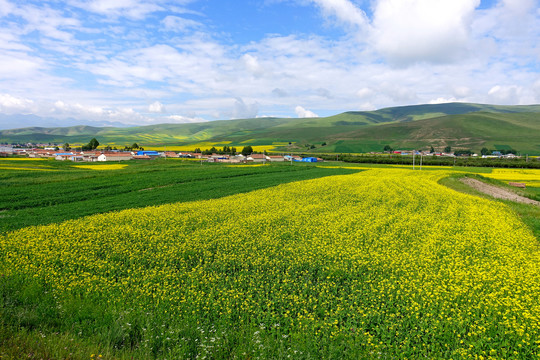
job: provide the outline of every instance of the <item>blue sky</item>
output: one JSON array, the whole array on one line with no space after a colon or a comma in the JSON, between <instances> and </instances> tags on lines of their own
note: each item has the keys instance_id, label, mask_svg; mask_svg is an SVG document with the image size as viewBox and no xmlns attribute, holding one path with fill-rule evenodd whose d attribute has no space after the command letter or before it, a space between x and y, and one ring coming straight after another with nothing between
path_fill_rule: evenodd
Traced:
<instances>
[{"instance_id":1,"label":"blue sky","mask_svg":"<svg viewBox=\"0 0 540 360\"><path fill-rule=\"evenodd\" d=\"M457 101L502 104L540 104L540 12L538 0L244 0L64 0L0 0L0 116L30 114L67 124L94 124L111 123L133 125L192 122L265 116L296 117L326 116L350 110L372 110L390 106Z\"/></svg>"}]
</instances>

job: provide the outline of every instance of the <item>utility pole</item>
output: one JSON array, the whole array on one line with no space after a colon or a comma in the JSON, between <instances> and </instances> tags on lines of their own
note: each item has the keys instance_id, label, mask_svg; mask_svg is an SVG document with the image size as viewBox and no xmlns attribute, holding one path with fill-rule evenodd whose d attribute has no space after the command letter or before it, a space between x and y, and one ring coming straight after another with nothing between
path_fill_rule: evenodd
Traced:
<instances>
[{"instance_id":1,"label":"utility pole","mask_svg":"<svg viewBox=\"0 0 540 360\"><path fill-rule=\"evenodd\" d=\"M415 170L415 152L417 151L413 150L413 170Z\"/></svg>"}]
</instances>

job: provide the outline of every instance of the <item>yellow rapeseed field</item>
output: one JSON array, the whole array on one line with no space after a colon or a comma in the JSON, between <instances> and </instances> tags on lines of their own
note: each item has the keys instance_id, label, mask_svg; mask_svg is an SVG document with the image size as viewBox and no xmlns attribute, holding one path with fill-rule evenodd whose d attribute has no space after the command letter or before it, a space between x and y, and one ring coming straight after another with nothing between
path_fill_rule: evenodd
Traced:
<instances>
[{"instance_id":1,"label":"yellow rapeseed field","mask_svg":"<svg viewBox=\"0 0 540 360\"><path fill-rule=\"evenodd\" d=\"M540 187L540 169L493 169L491 173L487 174L482 174L483 176L507 182L522 182L529 186Z\"/></svg>"},{"instance_id":2,"label":"yellow rapeseed field","mask_svg":"<svg viewBox=\"0 0 540 360\"><path fill-rule=\"evenodd\" d=\"M170 354L196 340L185 329L188 325L199 335L195 348L199 357L216 358L219 351L236 346L245 348L245 357L278 358L425 358L536 358L540 352L540 260L537 241L528 228L503 204L455 192L437 183L448 171L410 171L402 169L371 169L352 175L335 176L293 183L214 200L175 204L103 214L51 225L27 228L0 237L0 261L6 274L21 273L51 283L60 306L66 298L96 299L125 312L139 311L148 318L139 330L141 347L153 348L157 337ZM237 345L230 345L232 333L244 334ZM161 322L151 326L151 318L159 318Z\"/></svg>"}]
</instances>

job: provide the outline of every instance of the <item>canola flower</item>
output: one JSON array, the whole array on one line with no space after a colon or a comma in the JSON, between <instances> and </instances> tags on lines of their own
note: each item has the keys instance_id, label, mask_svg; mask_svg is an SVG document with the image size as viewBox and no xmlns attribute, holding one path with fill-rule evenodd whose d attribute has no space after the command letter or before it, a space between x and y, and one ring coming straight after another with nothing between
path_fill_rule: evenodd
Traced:
<instances>
[{"instance_id":1,"label":"canola flower","mask_svg":"<svg viewBox=\"0 0 540 360\"><path fill-rule=\"evenodd\" d=\"M129 165L123 164L106 164L104 165L73 165L73 167L82 169L101 170L118 170L126 168Z\"/></svg>"},{"instance_id":2,"label":"canola flower","mask_svg":"<svg viewBox=\"0 0 540 360\"><path fill-rule=\"evenodd\" d=\"M508 182L522 182L529 186L540 187L540 169L493 169L491 173L481 175L491 178Z\"/></svg>"},{"instance_id":3,"label":"canola flower","mask_svg":"<svg viewBox=\"0 0 540 360\"><path fill-rule=\"evenodd\" d=\"M39 158L21 157L6 157L0 159L0 162L5 162L5 161L9 162L14 161L47 161L50 159L46 158Z\"/></svg>"},{"instance_id":4,"label":"canola flower","mask_svg":"<svg viewBox=\"0 0 540 360\"><path fill-rule=\"evenodd\" d=\"M0 165L0 170L17 170L30 171L28 170L35 171L55 171L57 170L51 168L34 166L30 167L20 166L4 165Z\"/></svg>"},{"instance_id":5,"label":"canola flower","mask_svg":"<svg viewBox=\"0 0 540 360\"><path fill-rule=\"evenodd\" d=\"M230 333L243 329L257 329L247 341L247 349L264 358L281 356L327 358L334 352L340 357L421 358L534 358L540 354L540 260L537 241L528 228L503 204L452 191L438 184L443 172L373 169L352 175L336 176L281 185L276 187L214 200L175 204L97 215L53 225L27 228L0 237L0 263L5 274L23 274L47 281L52 285L59 302L73 296L103 300L115 308L140 309L143 314L167 314L167 346L183 347L186 337L183 327L187 323L206 335L197 347L198 355L211 357L218 348L227 346ZM159 333L141 334L141 344L150 344Z\"/></svg>"}]
</instances>

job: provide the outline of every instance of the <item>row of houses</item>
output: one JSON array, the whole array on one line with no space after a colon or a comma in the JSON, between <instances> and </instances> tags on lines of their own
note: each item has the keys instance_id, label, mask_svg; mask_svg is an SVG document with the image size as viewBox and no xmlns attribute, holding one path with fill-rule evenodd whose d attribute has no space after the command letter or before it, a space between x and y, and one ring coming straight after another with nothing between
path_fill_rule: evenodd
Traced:
<instances>
[{"instance_id":1,"label":"row of houses","mask_svg":"<svg viewBox=\"0 0 540 360\"><path fill-rule=\"evenodd\" d=\"M212 162L234 163L261 162L259 163L292 161L303 162L313 162L324 161L319 158L303 158L298 156L282 155L253 154L246 156L240 154L236 155L218 154L204 155L200 153L184 152L175 152L169 151L165 152L149 151L133 151L129 152L125 151L91 151L69 152L60 152L52 150L42 149L30 149L26 151L26 155L31 158L53 158L60 161L89 162L139 160L149 160L159 158L183 158L200 159L201 161Z\"/></svg>"}]
</instances>

